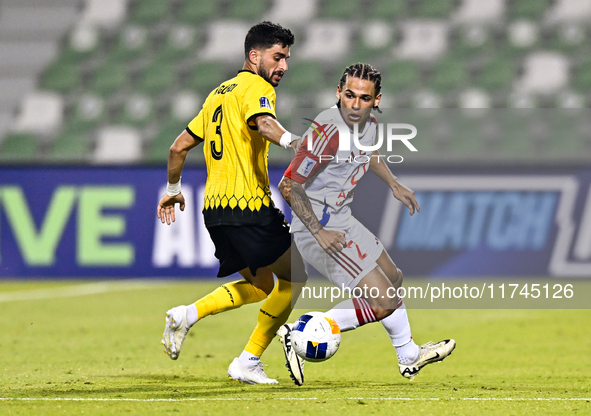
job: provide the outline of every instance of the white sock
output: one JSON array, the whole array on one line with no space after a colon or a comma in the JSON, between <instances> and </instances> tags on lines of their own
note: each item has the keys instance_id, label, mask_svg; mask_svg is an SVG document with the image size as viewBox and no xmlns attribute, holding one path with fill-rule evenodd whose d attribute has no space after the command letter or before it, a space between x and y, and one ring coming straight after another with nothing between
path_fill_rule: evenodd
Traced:
<instances>
[{"instance_id":1,"label":"white sock","mask_svg":"<svg viewBox=\"0 0 591 416\"><path fill-rule=\"evenodd\" d=\"M189 304L191 305L187 305L186 315L187 319L187 322L190 328L192 326L198 321L198 312L195 304Z\"/></svg>"},{"instance_id":2,"label":"white sock","mask_svg":"<svg viewBox=\"0 0 591 416\"><path fill-rule=\"evenodd\" d=\"M356 329L359 325L359 323L352 299L348 299L337 304L330 310L326 312L326 315L333 319L337 324L342 332Z\"/></svg>"},{"instance_id":3,"label":"white sock","mask_svg":"<svg viewBox=\"0 0 591 416\"><path fill-rule=\"evenodd\" d=\"M248 367L253 367L259 363L260 361L260 357L253 354L245 350L240 354L239 359L239 361L243 366Z\"/></svg>"},{"instance_id":4,"label":"white sock","mask_svg":"<svg viewBox=\"0 0 591 416\"><path fill-rule=\"evenodd\" d=\"M381 320L381 322L391 339L393 345L396 349L398 359L400 363L410 363L415 361L418 356L419 348L412 339L411 330L405 305L402 303L391 315Z\"/></svg>"},{"instance_id":5,"label":"white sock","mask_svg":"<svg viewBox=\"0 0 591 416\"><path fill-rule=\"evenodd\" d=\"M399 363L404 364L409 364L414 362L418 357L419 352L420 348L411 338L409 342L401 346L395 346L396 351L398 358Z\"/></svg>"}]
</instances>

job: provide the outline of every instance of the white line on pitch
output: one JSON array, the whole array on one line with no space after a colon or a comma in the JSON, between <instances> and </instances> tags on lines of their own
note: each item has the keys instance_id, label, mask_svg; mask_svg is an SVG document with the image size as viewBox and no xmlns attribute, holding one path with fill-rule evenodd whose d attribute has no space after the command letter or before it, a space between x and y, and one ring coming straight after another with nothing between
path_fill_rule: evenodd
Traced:
<instances>
[{"instance_id":1,"label":"white line on pitch","mask_svg":"<svg viewBox=\"0 0 591 416\"><path fill-rule=\"evenodd\" d=\"M278 400L320 400L324 401L331 400L374 400L417 401L461 400L467 401L591 401L591 398L512 398L508 397L502 398L425 398L383 397L359 397L337 398L327 398L319 399L315 397L308 398L288 397L268 397L266 398L254 397L252 398L156 398L147 399L133 398L0 398L0 401L61 401L120 402L183 402L228 401L255 401Z\"/></svg>"},{"instance_id":2,"label":"white line on pitch","mask_svg":"<svg viewBox=\"0 0 591 416\"><path fill-rule=\"evenodd\" d=\"M0 293L0 303L16 301L47 299L66 297L72 297L98 294L116 291L124 291L150 288L162 284L162 283L151 282L143 280L134 280L131 281L97 282L75 285L71 286L46 289L39 289L16 291Z\"/></svg>"}]
</instances>

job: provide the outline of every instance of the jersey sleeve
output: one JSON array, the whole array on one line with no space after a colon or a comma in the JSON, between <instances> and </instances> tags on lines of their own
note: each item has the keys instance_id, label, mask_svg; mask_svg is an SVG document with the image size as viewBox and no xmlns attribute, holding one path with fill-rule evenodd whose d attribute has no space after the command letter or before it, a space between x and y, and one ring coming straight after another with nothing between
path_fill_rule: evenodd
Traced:
<instances>
[{"instance_id":1,"label":"jersey sleeve","mask_svg":"<svg viewBox=\"0 0 591 416\"><path fill-rule=\"evenodd\" d=\"M191 136L197 140L204 140L205 136L205 113L206 113L204 108L202 108L198 115L190 122L186 130Z\"/></svg>"},{"instance_id":2,"label":"jersey sleeve","mask_svg":"<svg viewBox=\"0 0 591 416\"><path fill-rule=\"evenodd\" d=\"M338 151L339 139L338 129L334 126L326 124L317 129L322 134L319 136L317 130L310 134L305 134L300 148L289 166L283 175L301 184L314 177L325 168L334 157ZM308 141L312 140L311 147L312 150L308 150ZM325 134L328 131L330 135Z\"/></svg>"},{"instance_id":3,"label":"jersey sleeve","mask_svg":"<svg viewBox=\"0 0 591 416\"><path fill-rule=\"evenodd\" d=\"M243 118L250 128L257 131L257 127L254 121L255 117L266 114L270 115L276 119L275 106L276 97L274 88L268 82L261 80L248 88L244 94L243 109Z\"/></svg>"}]
</instances>

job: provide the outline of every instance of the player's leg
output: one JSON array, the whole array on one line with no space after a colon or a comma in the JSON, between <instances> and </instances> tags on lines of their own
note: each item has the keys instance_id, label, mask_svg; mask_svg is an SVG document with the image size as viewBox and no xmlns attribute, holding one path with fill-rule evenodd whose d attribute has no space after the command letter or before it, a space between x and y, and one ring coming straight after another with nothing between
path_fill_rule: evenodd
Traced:
<instances>
[{"instance_id":1,"label":"player's leg","mask_svg":"<svg viewBox=\"0 0 591 416\"><path fill-rule=\"evenodd\" d=\"M224 284L192 304L178 306L167 311L165 319L165 328L161 342L164 346L165 352L175 361L178 357L184 340L190 328L200 320L208 316L237 308L243 305L261 301L270 293L274 285L272 272L267 268L261 268L255 277L247 267L247 263L227 235L236 232L235 228L219 227L212 227L208 230L216 248L216 256L220 261L220 268L218 276L223 277L238 271L245 279Z\"/></svg>"},{"instance_id":2,"label":"player's leg","mask_svg":"<svg viewBox=\"0 0 591 416\"><path fill-rule=\"evenodd\" d=\"M412 380L425 365L442 360L451 354L456 345L454 339L441 341L435 344L429 343L423 345L419 347L414 341L411 335L411 328L408 318L406 306L401 299L398 307L393 313L386 318L380 321L390 337L397 354L399 363L399 368L401 375ZM401 270L397 268L387 252L384 250L377 261L379 267L392 283L394 287L398 288L402 286L403 276Z\"/></svg>"}]
</instances>

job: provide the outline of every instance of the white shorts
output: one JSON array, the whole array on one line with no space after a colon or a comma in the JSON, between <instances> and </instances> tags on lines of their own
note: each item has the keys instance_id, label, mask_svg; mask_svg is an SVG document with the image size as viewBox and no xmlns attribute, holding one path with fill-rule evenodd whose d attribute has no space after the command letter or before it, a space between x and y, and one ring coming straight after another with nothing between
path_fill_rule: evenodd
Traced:
<instances>
[{"instance_id":1,"label":"white shorts","mask_svg":"<svg viewBox=\"0 0 591 416\"><path fill-rule=\"evenodd\" d=\"M351 216L350 227L344 231L348 246L338 253L330 255L322 248L308 230L294 233L294 239L298 249L305 260L319 272L329 279L335 286L352 288L356 287L363 277L377 266L377 260L384 249L379 239L357 220Z\"/></svg>"}]
</instances>

